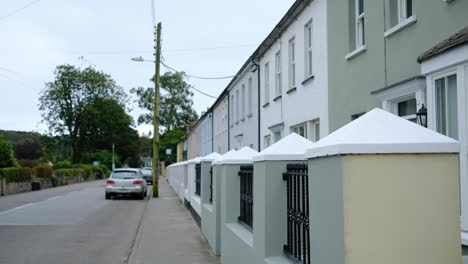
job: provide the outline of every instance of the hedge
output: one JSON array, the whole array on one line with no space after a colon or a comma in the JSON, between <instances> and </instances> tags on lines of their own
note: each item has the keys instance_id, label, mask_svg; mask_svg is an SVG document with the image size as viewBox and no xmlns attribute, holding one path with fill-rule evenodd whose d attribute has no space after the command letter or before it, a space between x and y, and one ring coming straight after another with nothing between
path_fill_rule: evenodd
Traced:
<instances>
[{"instance_id":1,"label":"hedge","mask_svg":"<svg viewBox=\"0 0 468 264\"><path fill-rule=\"evenodd\" d=\"M33 169L35 175L39 178L46 178L48 179L52 177L53 172L51 167L45 166L38 166Z\"/></svg>"},{"instance_id":2,"label":"hedge","mask_svg":"<svg viewBox=\"0 0 468 264\"><path fill-rule=\"evenodd\" d=\"M19 168L13 167L11 168L6 168L0 169L0 175L5 178L7 182L22 182L31 181L32 171L30 168Z\"/></svg>"}]
</instances>

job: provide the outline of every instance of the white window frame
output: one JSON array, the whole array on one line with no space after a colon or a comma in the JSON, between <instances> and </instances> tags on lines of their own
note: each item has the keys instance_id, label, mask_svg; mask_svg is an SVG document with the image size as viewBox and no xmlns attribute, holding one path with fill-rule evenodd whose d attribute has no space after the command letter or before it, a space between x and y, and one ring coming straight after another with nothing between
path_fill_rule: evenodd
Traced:
<instances>
[{"instance_id":1,"label":"white window frame","mask_svg":"<svg viewBox=\"0 0 468 264\"><path fill-rule=\"evenodd\" d=\"M445 92L447 95L448 83L448 77L455 75L455 77L457 81L457 119L458 117L457 124L457 132L458 138L456 139L457 141L460 137L460 124L459 120L460 120L459 114L460 116L459 97L459 85L460 87L458 76L458 72L456 71L450 71L440 75L434 76L432 79L432 86L434 98L434 106L433 110L434 124L434 130L438 132L438 133L442 133L437 131L437 114L436 81L442 79L443 79L445 83ZM445 118L446 120L446 124L445 128L446 132L446 136L449 136L450 132L450 130L448 122L448 112L446 108L445 110L446 114ZM448 99L446 95L445 97L445 101L446 99L445 105L447 108L448 104Z\"/></svg>"},{"instance_id":2,"label":"white window frame","mask_svg":"<svg viewBox=\"0 0 468 264\"><path fill-rule=\"evenodd\" d=\"M275 54L275 96L277 97L282 95L282 73L281 68L282 70L281 55L281 50Z\"/></svg>"},{"instance_id":3,"label":"white window frame","mask_svg":"<svg viewBox=\"0 0 468 264\"><path fill-rule=\"evenodd\" d=\"M401 23L413 16L413 10L411 10L411 14L409 17L408 14L407 5L408 1L414 1L412 0L398 0L398 19L399 23Z\"/></svg>"},{"instance_id":4,"label":"white window frame","mask_svg":"<svg viewBox=\"0 0 468 264\"><path fill-rule=\"evenodd\" d=\"M305 138L309 138L308 132L308 128L307 121L306 123L302 123L291 127L291 132L294 133L295 133ZM300 132L299 134L299 130L302 128L304 133L302 136Z\"/></svg>"},{"instance_id":5,"label":"white window frame","mask_svg":"<svg viewBox=\"0 0 468 264\"><path fill-rule=\"evenodd\" d=\"M248 80L248 89L247 93L248 101L248 117L251 117L253 114L253 80L251 76Z\"/></svg>"},{"instance_id":6,"label":"white window frame","mask_svg":"<svg viewBox=\"0 0 468 264\"><path fill-rule=\"evenodd\" d=\"M356 27L356 50L364 46L365 44L365 22L364 18L365 14L364 5L362 8L363 12L359 13L360 6L359 1L360 3L360 0L356 0L355 3L355 7ZM363 6L365 0L361 0L363 1Z\"/></svg>"},{"instance_id":7,"label":"white window frame","mask_svg":"<svg viewBox=\"0 0 468 264\"><path fill-rule=\"evenodd\" d=\"M316 142L320 140L320 119L313 119L311 123L311 133L310 137L311 141Z\"/></svg>"},{"instance_id":8,"label":"white window frame","mask_svg":"<svg viewBox=\"0 0 468 264\"><path fill-rule=\"evenodd\" d=\"M400 116L400 117L410 121L412 119L413 119L417 118L416 114L413 114L405 116L401 116L399 115L399 111L398 107L399 103L400 103L414 99L416 100L416 106L415 113L417 113L418 109L418 101L415 93L413 93L403 98L399 98L399 100L393 102L394 112L397 116Z\"/></svg>"},{"instance_id":9,"label":"white window frame","mask_svg":"<svg viewBox=\"0 0 468 264\"><path fill-rule=\"evenodd\" d=\"M264 96L265 104L269 102L270 98L269 94L270 86L270 65L268 61L265 65L264 76Z\"/></svg>"},{"instance_id":10,"label":"white window frame","mask_svg":"<svg viewBox=\"0 0 468 264\"><path fill-rule=\"evenodd\" d=\"M242 84L241 96L242 100L241 118L241 121L244 121L245 120L246 104L246 97L245 88L245 84Z\"/></svg>"},{"instance_id":11,"label":"white window frame","mask_svg":"<svg viewBox=\"0 0 468 264\"><path fill-rule=\"evenodd\" d=\"M270 145L271 147L271 135L267 135L265 136L264 137L264 149L269 147Z\"/></svg>"},{"instance_id":12,"label":"white window frame","mask_svg":"<svg viewBox=\"0 0 468 264\"><path fill-rule=\"evenodd\" d=\"M236 93L236 124L238 124L239 123L240 115L239 109L240 105L239 101L240 101L239 95L239 91L237 88Z\"/></svg>"},{"instance_id":13,"label":"white window frame","mask_svg":"<svg viewBox=\"0 0 468 264\"><path fill-rule=\"evenodd\" d=\"M312 51L313 43L313 23L312 18L305 26L305 35L304 33L305 39L304 43L305 51L304 63L305 67L305 78L310 78L313 74L313 49Z\"/></svg>"},{"instance_id":14,"label":"white window frame","mask_svg":"<svg viewBox=\"0 0 468 264\"><path fill-rule=\"evenodd\" d=\"M296 48L295 37L293 37L289 40L288 47L288 55L289 60L288 64L289 68L289 72L288 76L289 80L289 89L295 88L296 84Z\"/></svg>"}]
</instances>

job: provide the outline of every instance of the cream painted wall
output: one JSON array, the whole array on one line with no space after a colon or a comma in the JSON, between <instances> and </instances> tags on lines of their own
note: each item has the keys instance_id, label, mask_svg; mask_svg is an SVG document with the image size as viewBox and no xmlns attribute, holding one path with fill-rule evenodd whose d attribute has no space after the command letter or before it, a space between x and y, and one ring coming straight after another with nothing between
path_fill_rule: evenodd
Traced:
<instances>
[{"instance_id":1,"label":"cream painted wall","mask_svg":"<svg viewBox=\"0 0 468 264\"><path fill-rule=\"evenodd\" d=\"M458 166L458 156L454 154L431 154L397 155L349 155L343 157L343 184L345 247L345 264L395 264L424 264L461 263L460 214Z\"/></svg>"}]
</instances>

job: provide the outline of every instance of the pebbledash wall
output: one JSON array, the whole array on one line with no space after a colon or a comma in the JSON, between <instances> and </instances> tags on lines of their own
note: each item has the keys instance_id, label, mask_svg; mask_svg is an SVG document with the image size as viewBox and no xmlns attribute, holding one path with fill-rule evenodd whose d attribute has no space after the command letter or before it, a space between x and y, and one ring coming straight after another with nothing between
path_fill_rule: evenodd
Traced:
<instances>
[{"instance_id":1,"label":"pebbledash wall","mask_svg":"<svg viewBox=\"0 0 468 264\"><path fill-rule=\"evenodd\" d=\"M305 1L295 10L291 12L291 17L282 30L276 33L270 47L260 52L261 78L260 100L262 105L261 112L261 128L262 150L293 132L315 142L320 139L321 135L326 136L328 132L328 88L327 17L327 1L321 0L314 1Z\"/></svg>"}]
</instances>

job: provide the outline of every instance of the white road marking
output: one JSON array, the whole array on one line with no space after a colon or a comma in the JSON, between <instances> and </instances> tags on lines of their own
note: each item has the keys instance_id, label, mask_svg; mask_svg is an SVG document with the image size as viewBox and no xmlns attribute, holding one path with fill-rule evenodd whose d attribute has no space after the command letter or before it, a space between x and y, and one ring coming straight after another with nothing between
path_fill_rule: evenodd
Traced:
<instances>
[{"instance_id":1,"label":"white road marking","mask_svg":"<svg viewBox=\"0 0 468 264\"><path fill-rule=\"evenodd\" d=\"M58 198L62 196L53 196L55 197L48 198L47 201L53 200Z\"/></svg>"},{"instance_id":2,"label":"white road marking","mask_svg":"<svg viewBox=\"0 0 468 264\"><path fill-rule=\"evenodd\" d=\"M13 208L14 209L5 210L7 211L0 212L0 215L3 214L16 210L27 207L34 205L36 203L29 203L27 204Z\"/></svg>"}]
</instances>

